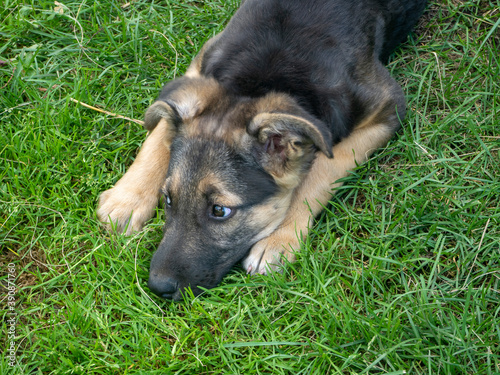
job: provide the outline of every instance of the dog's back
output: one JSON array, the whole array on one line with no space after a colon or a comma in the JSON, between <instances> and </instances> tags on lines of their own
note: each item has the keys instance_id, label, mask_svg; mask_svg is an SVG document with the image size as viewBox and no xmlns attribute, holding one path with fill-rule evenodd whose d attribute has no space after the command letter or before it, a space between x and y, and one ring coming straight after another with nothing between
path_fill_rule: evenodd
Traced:
<instances>
[{"instance_id":1,"label":"dog's back","mask_svg":"<svg viewBox=\"0 0 500 375\"><path fill-rule=\"evenodd\" d=\"M394 0L390 1L380 0L375 0L374 3L381 7L386 7L388 16L385 21L386 27L385 42L380 55L380 59L384 62L386 62L390 55L396 48L401 43L406 40L408 34L409 34L423 12L427 2L426 0L409 1L401 0Z\"/></svg>"},{"instance_id":2,"label":"dog's back","mask_svg":"<svg viewBox=\"0 0 500 375\"><path fill-rule=\"evenodd\" d=\"M334 141L338 141L348 135L356 122L367 110L362 104L370 101L363 98L364 92L358 92L359 77L369 77L375 60L385 61L399 43L404 40L425 7L425 0L408 1L400 0L387 1L379 0L354 1L350 0L246 0L220 37L208 48L203 57L201 72L204 76L213 77L236 96L260 97L272 91L282 92L292 95L313 115L330 125Z\"/></svg>"}]
</instances>

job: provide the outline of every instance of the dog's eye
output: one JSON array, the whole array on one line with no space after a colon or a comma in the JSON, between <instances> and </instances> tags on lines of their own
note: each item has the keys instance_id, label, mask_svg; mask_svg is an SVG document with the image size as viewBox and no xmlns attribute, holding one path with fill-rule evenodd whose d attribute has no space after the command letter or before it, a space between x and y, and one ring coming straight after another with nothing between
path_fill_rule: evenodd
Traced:
<instances>
[{"instance_id":1,"label":"dog's eye","mask_svg":"<svg viewBox=\"0 0 500 375\"><path fill-rule=\"evenodd\" d=\"M218 218L227 218L232 212L232 210L230 208L218 205L213 205L211 214L212 214L213 217Z\"/></svg>"},{"instance_id":2,"label":"dog's eye","mask_svg":"<svg viewBox=\"0 0 500 375\"><path fill-rule=\"evenodd\" d=\"M172 202L170 196L167 194L165 194L165 202L168 207L171 207Z\"/></svg>"}]
</instances>

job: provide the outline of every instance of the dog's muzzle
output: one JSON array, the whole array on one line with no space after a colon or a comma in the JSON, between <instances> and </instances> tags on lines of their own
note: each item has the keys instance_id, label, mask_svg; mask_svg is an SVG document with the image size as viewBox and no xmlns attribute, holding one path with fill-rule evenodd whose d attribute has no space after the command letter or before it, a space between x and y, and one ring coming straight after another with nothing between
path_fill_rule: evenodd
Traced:
<instances>
[{"instance_id":1,"label":"dog's muzzle","mask_svg":"<svg viewBox=\"0 0 500 375\"><path fill-rule=\"evenodd\" d=\"M179 283L175 280L171 278L167 277L163 277L157 274L151 273L149 277L148 284L149 289L155 294L162 298L169 299L177 299L177 295Z\"/></svg>"}]
</instances>

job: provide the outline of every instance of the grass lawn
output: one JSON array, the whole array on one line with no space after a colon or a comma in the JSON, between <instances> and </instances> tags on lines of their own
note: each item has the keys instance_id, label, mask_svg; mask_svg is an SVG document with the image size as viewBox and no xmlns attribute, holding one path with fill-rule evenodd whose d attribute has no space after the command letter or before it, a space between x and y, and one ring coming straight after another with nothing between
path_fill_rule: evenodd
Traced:
<instances>
[{"instance_id":1,"label":"grass lawn","mask_svg":"<svg viewBox=\"0 0 500 375\"><path fill-rule=\"evenodd\" d=\"M222 29L238 5L234 0L197 1L93 0L86 1L2 0L0 7L0 277L0 374L500 374L500 4L497 0L432 2L411 40L396 52L388 66L407 94L408 114L402 129L389 145L348 176L304 243L296 263L288 265L283 274L250 277L238 266L217 288L182 303L166 302L150 295L147 285L149 261L161 237L163 214L161 208L143 232L129 237L108 234L96 219L95 210L98 194L111 187L131 164L146 134L139 124L76 104L72 99L134 119L141 119L165 82L184 73L190 61L206 40ZM15 354L15 367L9 364Z\"/></svg>"}]
</instances>

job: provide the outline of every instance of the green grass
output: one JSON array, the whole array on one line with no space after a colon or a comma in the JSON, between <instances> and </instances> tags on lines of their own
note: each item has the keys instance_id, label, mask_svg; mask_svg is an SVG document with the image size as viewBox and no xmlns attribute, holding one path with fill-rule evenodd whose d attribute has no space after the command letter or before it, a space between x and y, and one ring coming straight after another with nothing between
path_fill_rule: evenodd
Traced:
<instances>
[{"instance_id":1,"label":"green grass","mask_svg":"<svg viewBox=\"0 0 500 375\"><path fill-rule=\"evenodd\" d=\"M217 288L183 303L169 303L150 296L146 285L149 261L161 236L162 210L143 232L131 237L109 236L96 220L95 207L99 193L113 185L131 163L146 133L139 125L77 105L70 98L132 118L141 119L146 108L155 99L163 83L183 73L193 56L206 40L222 29L238 5L232 1L110 1L64 2L60 14L53 1L3 0L0 7L0 252L1 275L0 374L138 374L499 374L500 370L500 9L498 1L444 1L432 3L412 39L394 55L388 67L407 93L408 114L401 131L387 147L351 174L318 221L294 263L281 275L249 277L238 267ZM7 283L9 262L16 264L16 367L8 366Z\"/></svg>"}]
</instances>

